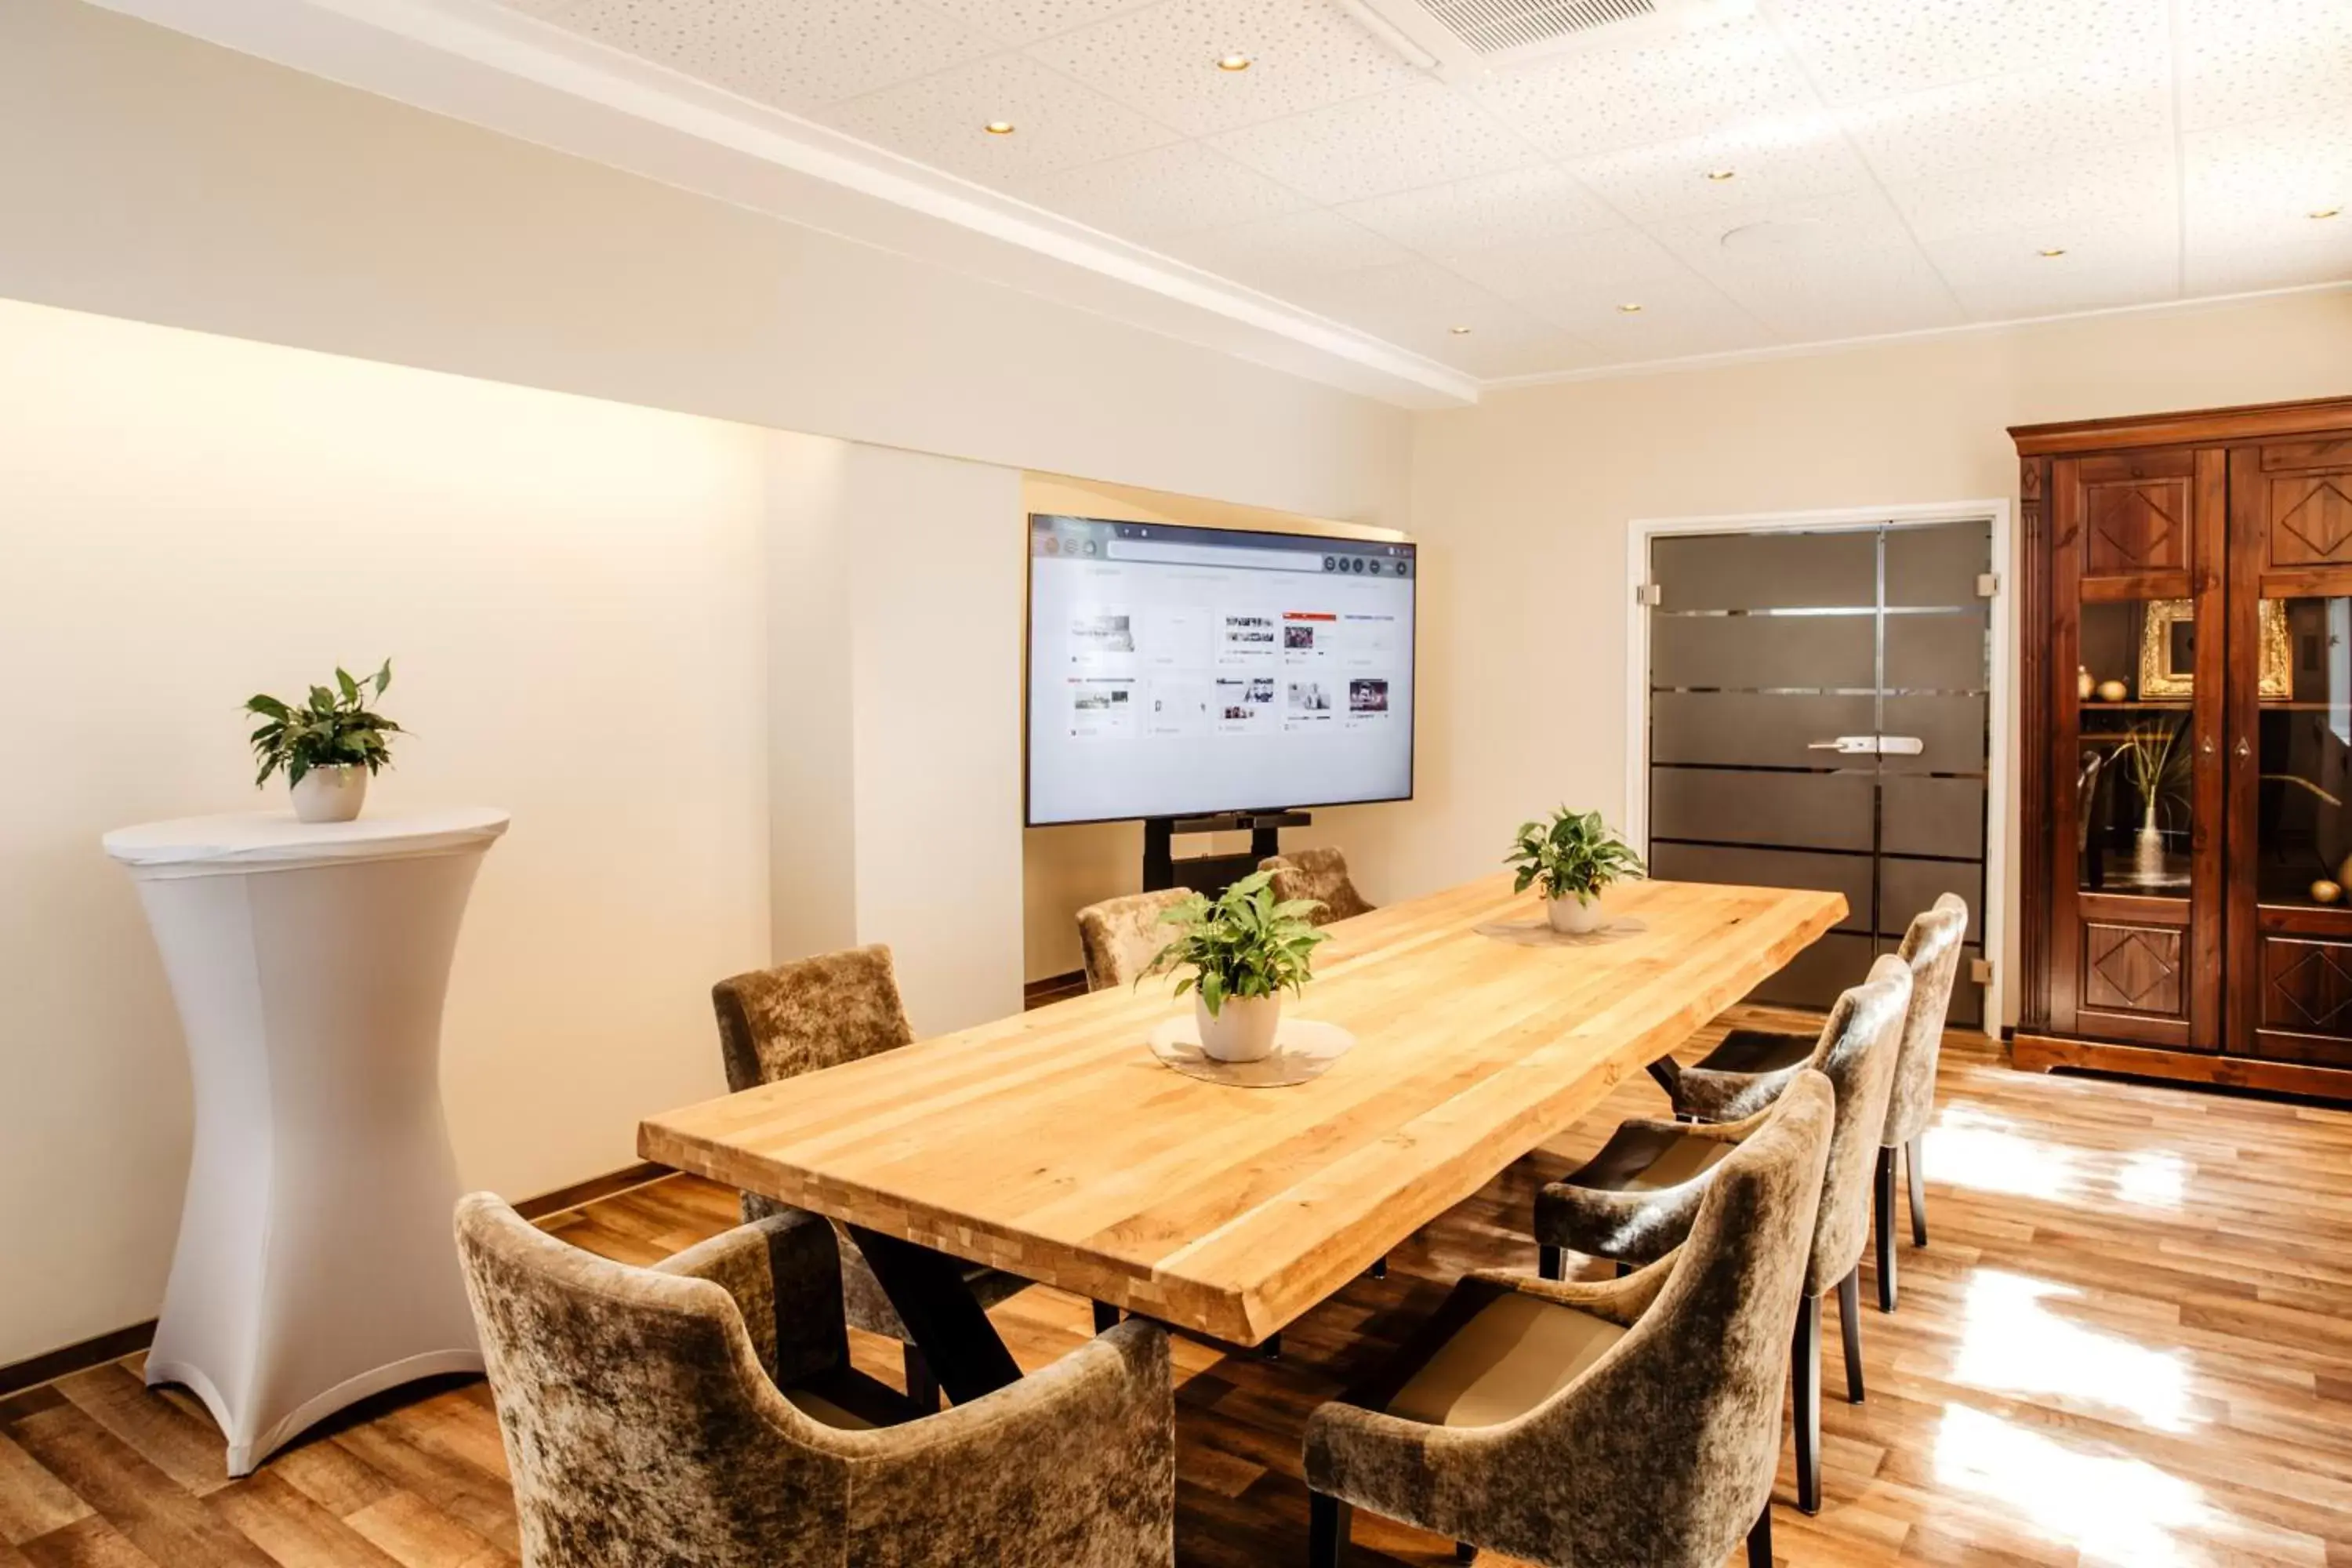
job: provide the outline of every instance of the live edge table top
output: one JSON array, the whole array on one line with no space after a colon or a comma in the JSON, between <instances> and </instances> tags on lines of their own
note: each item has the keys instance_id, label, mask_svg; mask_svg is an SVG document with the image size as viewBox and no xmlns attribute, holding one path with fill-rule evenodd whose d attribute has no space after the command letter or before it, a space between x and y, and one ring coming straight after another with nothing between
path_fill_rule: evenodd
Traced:
<instances>
[{"instance_id":1,"label":"live edge table top","mask_svg":"<svg viewBox=\"0 0 2352 1568\"><path fill-rule=\"evenodd\" d=\"M1164 980L1067 1000L858 1061L646 1119L638 1135L642 1157L1231 1342L1256 1344L1590 1108L1783 965L1846 914L1837 893L1663 882L1624 884L1609 894L1612 931L1555 944L1478 928L1542 923L1535 895L1513 896L1507 872L1335 924L1294 1015L1344 1026L1358 1043L1322 1077L1295 1088L1245 1089L1205 1082L1169 1070L1148 1049L1149 1030L1178 1009Z\"/></svg>"}]
</instances>

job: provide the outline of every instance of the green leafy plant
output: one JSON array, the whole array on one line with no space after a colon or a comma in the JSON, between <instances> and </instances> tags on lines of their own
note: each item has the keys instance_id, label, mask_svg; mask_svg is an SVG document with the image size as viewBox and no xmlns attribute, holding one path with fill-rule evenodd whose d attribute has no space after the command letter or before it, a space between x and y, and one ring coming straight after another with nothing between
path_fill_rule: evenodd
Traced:
<instances>
[{"instance_id":1,"label":"green leafy plant","mask_svg":"<svg viewBox=\"0 0 2352 1568\"><path fill-rule=\"evenodd\" d=\"M383 697L392 679L389 658L373 677L357 680L341 667L334 671L335 687L312 686L306 702L296 705L268 695L255 695L245 705L245 711L267 721L248 737L260 768L256 778L257 789L282 768L290 785L316 768L359 765L374 773L389 763L389 737L402 732L400 725L368 709L367 701Z\"/></svg>"},{"instance_id":2,"label":"green leafy plant","mask_svg":"<svg viewBox=\"0 0 2352 1568\"><path fill-rule=\"evenodd\" d=\"M1598 811L1578 814L1562 806L1547 824L1530 821L1520 826L1507 863L1518 868L1513 891L1521 892L1540 882L1545 897L1554 900L1571 898L1587 904L1612 881L1645 876L1643 860L1617 833L1607 826Z\"/></svg>"},{"instance_id":3,"label":"green leafy plant","mask_svg":"<svg viewBox=\"0 0 2352 1568\"><path fill-rule=\"evenodd\" d=\"M1176 926L1180 934L1160 951L1144 972L1148 975L1189 966L1193 972L1180 980L1174 991L1179 996L1197 985L1201 1000L1213 1018L1226 999L1269 997L1286 990L1297 993L1311 974L1311 950L1328 937L1307 918L1322 905L1316 900L1276 900L1271 892L1271 873L1260 871L1235 881L1213 901L1196 892L1162 913L1161 923Z\"/></svg>"}]
</instances>

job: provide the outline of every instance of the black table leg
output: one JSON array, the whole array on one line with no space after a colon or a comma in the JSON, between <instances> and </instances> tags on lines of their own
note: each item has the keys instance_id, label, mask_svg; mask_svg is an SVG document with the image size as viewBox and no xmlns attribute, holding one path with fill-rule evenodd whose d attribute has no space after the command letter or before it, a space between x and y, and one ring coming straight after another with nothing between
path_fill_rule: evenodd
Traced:
<instances>
[{"instance_id":1,"label":"black table leg","mask_svg":"<svg viewBox=\"0 0 2352 1568\"><path fill-rule=\"evenodd\" d=\"M933 1376L954 1404L965 1404L1017 1381L1023 1374L964 1279L964 1265L950 1257L898 1238L849 1226L849 1233L929 1365Z\"/></svg>"}]
</instances>

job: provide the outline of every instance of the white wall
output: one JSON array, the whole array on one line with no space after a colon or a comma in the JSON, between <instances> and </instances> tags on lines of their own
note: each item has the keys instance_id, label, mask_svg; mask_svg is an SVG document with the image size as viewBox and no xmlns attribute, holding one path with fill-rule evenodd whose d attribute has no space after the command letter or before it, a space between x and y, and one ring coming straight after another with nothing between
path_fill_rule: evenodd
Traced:
<instances>
[{"instance_id":1,"label":"white wall","mask_svg":"<svg viewBox=\"0 0 2352 1568\"><path fill-rule=\"evenodd\" d=\"M711 980L765 960L767 941L762 433L702 419L0 301L0 718L11 741L0 806L0 1363L151 1317L160 1298L188 1153L188 1087L178 1026L130 882L98 850L100 832L131 822L278 804L253 792L239 703L253 690L294 691L333 668L396 660L385 709L410 729L369 808L472 800L511 809L515 824L486 861L458 950L446 1020L444 1087L465 1180L525 1194L628 1163L636 1115L722 1089L707 994Z\"/></svg>"},{"instance_id":2,"label":"white wall","mask_svg":"<svg viewBox=\"0 0 2352 1568\"><path fill-rule=\"evenodd\" d=\"M1421 801L1364 826L1368 855L1388 867L1403 891L1439 886L1492 867L1512 824L1561 801L1622 813L1626 752L1627 526L1629 520L1920 503L2016 495L2017 464L2008 425L2352 393L2352 290L2290 296L2169 314L2121 315L1641 377L1563 384L1497 394L1475 409L1423 416L1416 426L1412 517L1423 543ZM2011 889L2011 967L2014 973L2015 892Z\"/></svg>"}]
</instances>

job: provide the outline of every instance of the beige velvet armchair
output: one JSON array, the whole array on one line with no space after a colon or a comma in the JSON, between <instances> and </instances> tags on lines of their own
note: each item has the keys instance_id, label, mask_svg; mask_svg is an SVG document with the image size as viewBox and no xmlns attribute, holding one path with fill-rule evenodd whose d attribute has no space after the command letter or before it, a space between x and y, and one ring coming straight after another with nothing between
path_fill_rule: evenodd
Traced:
<instances>
[{"instance_id":1,"label":"beige velvet armchair","mask_svg":"<svg viewBox=\"0 0 2352 1568\"><path fill-rule=\"evenodd\" d=\"M1181 888L1116 897L1082 908L1076 914L1089 992L1133 984L1176 932L1160 923L1162 915L1192 894Z\"/></svg>"},{"instance_id":2,"label":"beige velvet armchair","mask_svg":"<svg viewBox=\"0 0 2352 1568\"><path fill-rule=\"evenodd\" d=\"M1377 907L1365 899L1352 882L1344 855L1338 848L1319 847L1288 851L1259 861L1259 869L1272 874L1271 889L1279 900L1312 900L1323 906L1309 916L1313 923L1319 926L1372 911Z\"/></svg>"},{"instance_id":3,"label":"beige velvet armchair","mask_svg":"<svg viewBox=\"0 0 2352 1568\"><path fill-rule=\"evenodd\" d=\"M839 1322L836 1244L829 1226L805 1213L775 1216L732 1230L647 1270L610 1262L540 1232L491 1194L474 1194L457 1206L457 1234L513 1480L525 1568L825 1568L857 1563L907 1568L1167 1568L1173 1561L1173 1403L1165 1336L1148 1323L1127 1323L1040 1373L945 1414L920 1415L891 1389L848 1368Z\"/></svg>"},{"instance_id":4,"label":"beige velvet armchair","mask_svg":"<svg viewBox=\"0 0 2352 1568\"><path fill-rule=\"evenodd\" d=\"M1940 1047L1967 928L1967 904L1948 891L1910 921L1897 954L1912 971L1913 989L1873 1183L1879 1309L1893 1312L1898 1297L1895 1213L1897 1153L1907 1172L1914 1246L1927 1246L1922 1143L1932 1113ZM1684 1069L1666 1058L1654 1070L1667 1089L1676 1113L1691 1121L1733 1121L1768 1104L1791 1072L1810 1060L1816 1042L1812 1036L1773 1030L1734 1028L1701 1062Z\"/></svg>"},{"instance_id":5,"label":"beige velvet armchair","mask_svg":"<svg viewBox=\"0 0 2352 1568\"><path fill-rule=\"evenodd\" d=\"M719 981L712 993L729 1087L738 1092L904 1046L912 1042L887 946L875 945L822 954ZM852 1241L841 1236L841 1312L849 1325L901 1342L908 1394L928 1409L940 1403L936 1380L884 1289ZM1024 1289L1028 1280L971 1264L966 1280L984 1308ZM741 1195L741 1212L746 1222L797 1211L757 1194Z\"/></svg>"},{"instance_id":6,"label":"beige velvet armchair","mask_svg":"<svg viewBox=\"0 0 2352 1568\"><path fill-rule=\"evenodd\" d=\"M1754 1134L1722 1159L1681 1247L1632 1277L1602 1284L1565 1284L1496 1273L1473 1274L1380 1379L1311 1416L1305 1437L1312 1568L1337 1565L1355 1506L1553 1568L1716 1568L1745 1535L1750 1564L1771 1568L1769 1500L1780 1446L1781 1392L1788 1374L1790 1304L1800 1290L1821 1196L1833 1110L1832 1089L1819 1074L1802 1073Z\"/></svg>"},{"instance_id":7,"label":"beige velvet armchair","mask_svg":"<svg viewBox=\"0 0 2352 1568\"><path fill-rule=\"evenodd\" d=\"M1866 981L1838 997L1808 1062L1783 1076L1781 1091L1811 1076L1824 1076L1834 1092L1835 1109L1825 1176L1798 1305L1792 1370L1800 1507L1809 1514L1820 1510L1820 1342L1822 1298L1833 1288L1839 1294L1848 1397L1860 1404L1864 1394L1860 1334L1859 1262L1868 1233L1870 1180L1913 988L1909 965L1890 953L1876 960ZM1685 1124L1638 1119L1626 1121L1587 1165L1538 1193L1534 1224L1546 1278L1562 1275L1564 1249L1616 1260L1622 1267L1648 1262L1681 1244L1737 1148L1772 1122L1769 1108L1742 1121L1724 1124Z\"/></svg>"}]
</instances>

